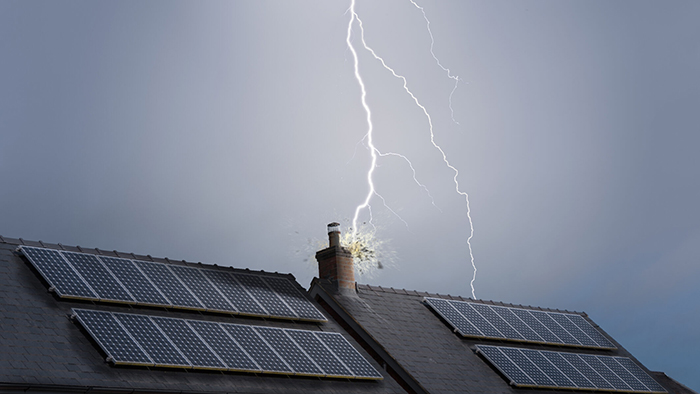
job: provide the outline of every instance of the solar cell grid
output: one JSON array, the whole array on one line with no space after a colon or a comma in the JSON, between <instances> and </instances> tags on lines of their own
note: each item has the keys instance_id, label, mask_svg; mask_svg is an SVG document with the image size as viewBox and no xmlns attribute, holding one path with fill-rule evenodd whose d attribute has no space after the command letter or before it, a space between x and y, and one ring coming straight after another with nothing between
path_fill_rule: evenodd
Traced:
<instances>
[{"instance_id":1,"label":"solar cell grid","mask_svg":"<svg viewBox=\"0 0 700 394\"><path fill-rule=\"evenodd\" d=\"M277 294L295 313L299 318L312 320L315 321L327 321L325 317L315 308L313 304L308 301L292 283L291 281L285 278L265 277L263 279L269 287L273 289Z\"/></svg>"},{"instance_id":2,"label":"solar cell grid","mask_svg":"<svg viewBox=\"0 0 700 394\"><path fill-rule=\"evenodd\" d=\"M553 364L538 351L529 349L521 349L521 352L547 376L555 383L557 387L576 387L576 385Z\"/></svg>"},{"instance_id":3,"label":"solar cell grid","mask_svg":"<svg viewBox=\"0 0 700 394\"><path fill-rule=\"evenodd\" d=\"M592 389L597 387L591 382L557 352L541 351L542 354L574 383L578 388L587 388Z\"/></svg>"},{"instance_id":4,"label":"solar cell grid","mask_svg":"<svg viewBox=\"0 0 700 394\"><path fill-rule=\"evenodd\" d=\"M582 359L580 358L578 354L565 353L561 353L561 356L564 358L575 368L582 374L592 383L594 384L596 388L601 389L609 390L615 388L601 376Z\"/></svg>"},{"instance_id":5,"label":"solar cell grid","mask_svg":"<svg viewBox=\"0 0 700 394\"><path fill-rule=\"evenodd\" d=\"M505 338L503 334L501 333L479 313L471 305L471 303L459 302L449 302L456 309L472 324L487 337L498 338Z\"/></svg>"},{"instance_id":6,"label":"solar cell grid","mask_svg":"<svg viewBox=\"0 0 700 394\"><path fill-rule=\"evenodd\" d=\"M580 357L592 368L600 375L617 390L632 391L632 388L630 387L623 381L612 371L600 361L597 357L593 355L581 354Z\"/></svg>"},{"instance_id":7,"label":"solar cell grid","mask_svg":"<svg viewBox=\"0 0 700 394\"><path fill-rule=\"evenodd\" d=\"M383 379L382 375L339 333L319 332L314 333L335 355L339 357L357 378L377 379Z\"/></svg>"},{"instance_id":8,"label":"solar cell grid","mask_svg":"<svg viewBox=\"0 0 700 394\"><path fill-rule=\"evenodd\" d=\"M85 299L96 299L97 297L87 284L61 255L57 250L21 246L20 250L45 279L54 289L57 294L62 297Z\"/></svg>"},{"instance_id":9,"label":"solar cell grid","mask_svg":"<svg viewBox=\"0 0 700 394\"><path fill-rule=\"evenodd\" d=\"M251 275L239 274L232 274L246 289L267 311L270 315L285 318L295 318L297 317L263 281L260 277Z\"/></svg>"},{"instance_id":10,"label":"solar cell grid","mask_svg":"<svg viewBox=\"0 0 700 394\"><path fill-rule=\"evenodd\" d=\"M537 319L531 314L529 310L515 308L511 308L512 312L515 314L524 322L534 331L548 343L559 344L563 343L559 338Z\"/></svg>"},{"instance_id":11,"label":"solar cell grid","mask_svg":"<svg viewBox=\"0 0 700 394\"><path fill-rule=\"evenodd\" d=\"M542 371L524 355L520 349L504 347L500 349L504 354L530 377L538 386L549 387L556 387L556 384Z\"/></svg>"},{"instance_id":12,"label":"solar cell grid","mask_svg":"<svg viewBox=\"0 0 700 394\"><path fill-rule=\"evenodd\" d=\"M466 336L475 336L480 337L485 336L475 327L461 314L457 310L451 306L449 302L445 300L434 298L426 298L425 301L446 320L455 328L456 328L461 335Z\"/></svg>"},{"instance_id":13,"label":"solar cell grid","mask_svg":"<svg viewBox=\"0 0 700 394\"><path fill-rule=\"evenodd\" d=\"M60 252L79 273L83 278L97 294L100 300L113 300L123 302L134 302L134 300L128 292L121 285L111 273L103 265L94 255L64 251Z\"/></svg>"},{"instance_id":14,"label":"solar cell grid","mask_svg":"<svg viewBox=\"0 0 700 394\"><path fill-rule=\"evenodd\" d=\"M234 306L239 313L244 314L263 316L270 316L248 293L229 273L212 270L201 270L204 274L228 299Z\"/></svg>"},{"instance_id":15,"label":"solar cell grid","mask_svg":"<svg viewBox=\"0 0 700 394\"><path fill-rule=\"evenodd\" d=\"M510 383L520 386L536 386L536 383L512 361L497 347L485 345L476 345L478 350L512 382Z\"/></svg>"},{"instance_id":16,"label":"solar cell grid","mask_svg":"<svg viewBox=\"0 0 700 394\"><path fill-rule=\"evenodd\" d=\"M563 343L573 345L580 345L580 343L560 325L551 317L549 313L534 310L529 312L541 323L545 326L560 339Z\"/></svg>"},{"instance_id":17,"label":"solar cell grid","mask_svg":"<svg viewBox=\"0 0 700 394\"><path fill-rule=\"evenodd\" d=\"M498 315L506 321L521 335L524 340L532 342L546 342L541 337L511 311L511 308L502 307L498 306L491 306L491 309L495 311Z\"/></svg>"},{"instance_id":18,"label":"solar cell grid","mask_svg":"<svg viewBox=\"0 0 700 394\"><path fill-rule=\"evenodd\" d=\"M293 370L296 374L318 376L323 376L324 374L319 368L296 344L282 329L269 327L256 327L255 329L264 339L287 363Z\"/></svg>"},{"instance_id":19,"label":"solar cell grid","mask_svg":"<svg viewBox=\"0 0 700 394\"><path fill-rule=\"evenodd\" d=\"M73 309L73 311L77 318L81 323L98 343L102 349L107 355L109 360L117 364L144 365L154 365L154 363L139 347L109 312Z\"/></svg>"},{"instance_id":20,"label":"solar cell grid","mask_svg":"<svg viewBox=\"0 0 700 394\"><path fill-rule=\"evenodd\" d=\"M147 277L151 282L155 284L162 293L171 301L173 306L177 307L204 310L206 309L195 297L177 278L168 268L165 264L152 263L139 260L134 260L134 262Z\"/></svg>"},{"instance_id":21,"label":"solar cell grid","mask_svg":"<svg viewBox=\"0 0 700 394\"><path fill-rule=\"evenodd\" d=\"M490 306L481 304L475 304L471 304L474 308L506 338L520 340L524 340L523 336L517 331L509 324L496 313Z\"/></svg>"},{"instance_id":22,"label":"solar cell grid","mask_svg":"<svg viewBox=\"0 0 700 394\"><path fill-rule=\"evenodd\" d=\"M157 366L191 367L191 363L187 360L184 357L155 325L148 316L118 313L113 314L140 344Z\"/></svg>"},{"instance_id":23,"label":"solar cell grid","mask_svg":"<svg viewBox=\"0 0 700 394\"><path fill-rule=\"evenodd\" d=\"M152 319L171 341L190 362L195 368L212 369L227 369L226 367L201 339L194 333L185 320L159 317L152 317Z\"/></svg>"},{"instance_id":24,"label":"solar cell grid","mask_svg":"<svg viewBox=\"0 0 700 394\"><path fill-rule=\"evenodd\" d=\"M216 353L229 369L233 370L253 372L261 372L262 370L228 334L223 329L218 323L191 320L187 322Z\"/></svg>"},{"instance_id":25,"label":"solar cell grid","mask_svg":"<svg viewBox=\"0 0 700 394\"><path fill-rule=\"evenodd\" d=\"M137 303L148 305L162 305L171 306L170 302L166 299L162 295L134 264L131 260L105 256L98 257L130 293Z\"/></svg>"},{"instance_id":26,"label":"solar cell grid","mask_svg":"<svg viewBox=\"0 0 700 394\"><path fill-rule=\"evenodd\" d=\"M203 303L208 310L222 311L227 312L235 312L236 310L221 294L203 275L198 269L189 267L171 265L169 267L182 282L192 291L199 301Z\"/></svg>"},{"instance_id":27,"label":"solar cell grid","mask_svg":"<svg viewBox=\"0 0 700 394\"><path fill-rule=\"evenodd\" d=\"M342 377L353 377L353 375L331 351L316 337L314 333L310 331L292 330L284 330L324 372L327 375Z\"/></svg>"},{"instance_id":28,"label":"solar cell grid","mask_svg":"<svg viewBox=\"0 0 700 394\"><path fill-rule=\"evenodd\" d=\"M566 317L598 344L598 346L605 348L616 349L616 346L606 338L586 320L586 319L579 315L567 314Z\"/></svg>"},{"instance_id":29,"label":"solar cell grid","mask_svg":"<svg viewBox=\"0 0 700 394\"><path fill-rule=\"evenodd\" d=\"M547 314L554 320L582 345L590 347L598 347L598 344L585 333L574 324L567 318L566 314L550 312Z\"/></svg>"},{"instance_id":30,"label":"solar cell grid","mask_svg":"<svg viewBox=\"0 0 700 394\"><path fill-rule=\"evenodd\" d=\"M643 371L641 367L634 363L631 359L622 357L614 357L616 361L617 361L638 380L644 384L647 388L653 392L662 393L667 392L663 387L656 382L653 378Z\"/></svg>"},{"instance_id":31,"label":"solar cell grid","mask_svg":"<svg viewBox=\"0 0 700 394\"><path fill-rule=\"evenodd\" d=\"M220 324L231 336L255 361L263 370L271 372L276 372L288 374L293 372L291 368L260 338L252 327L248 326L229 324Z\"/></svg>"},{"instance_id":32,"label":"solar cell grid","mask_svg":"<svg viewBox=\"0 0 700 394\"><path fill-rule=\"evenodd\" d=\"M597 358L618 376L622 380L630 387L636 391L648 391L647 387L626 370L623 366L616 361L613 357L605 356L597 356Z\"/></svg>"}]
</instances>

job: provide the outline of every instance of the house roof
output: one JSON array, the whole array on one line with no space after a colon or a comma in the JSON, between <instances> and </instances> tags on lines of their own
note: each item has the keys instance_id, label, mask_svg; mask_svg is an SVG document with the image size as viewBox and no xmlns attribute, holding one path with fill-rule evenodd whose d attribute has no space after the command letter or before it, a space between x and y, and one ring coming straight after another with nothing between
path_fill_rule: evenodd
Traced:
<instances>
[{"instance_id":1,"label":"house roof","mask_svg":"<svg viewBox=\"0 0 700 394\"><path fill-rule=\"evenodd\" d=\"M304 377L250 373L187 370L181 369L114 365L105 361L105 355L98 345L82 326L68 318L74 308L119 312L250 325L341 333L380 372L382 368L332 318L325 322L306 322L257 317L237 316L132 305L125 305L61 298L47 290L48 284L24 256L15 250L22 245L157 262L165 264L193 266L260 276L287 278L305 294L304 290L291 275L236 269L162 259L125 253L89 249L0 237L0 390L19 391L116 392L205 393L231 392L250 393L290 393L294 392L343 393L347 392L394 393L404 392L393 379L366 381L335 378Z\"/></svg>"},{"instance_id":2,"label":"house roof","mask_svg":"<svg viewBox=\"0 0 700 394\"><path fill-rule=\"evenodd\" d=\"M504 393L533 392L552 393L572 391L545 389L516 389L484 358L475 352L475 345L491 345L614 356L627 357L641 365L631 354L593 322L585 313L528 307L419 292L365 285L357 285L355 294L337 292L331 281L315 279L309 292L378 360L386 365L386 369L412 393ZM431 297L547 311L579 314L600 331L615 345L618 349L589 349L526 343L517 343L485 339L466 338L454 333L451 326L422 302L425 297ZM692 391L660 373L652 373L642 366L645 372L652 375L670 393L692 393Z\"/></svg>"}]
</instances>

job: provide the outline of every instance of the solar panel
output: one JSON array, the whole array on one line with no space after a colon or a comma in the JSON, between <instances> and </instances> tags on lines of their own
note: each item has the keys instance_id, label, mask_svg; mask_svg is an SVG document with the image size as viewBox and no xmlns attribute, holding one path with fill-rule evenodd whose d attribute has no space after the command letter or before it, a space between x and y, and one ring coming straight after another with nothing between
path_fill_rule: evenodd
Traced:
<instances>
[{"instance_id":1,"label":"solar panel","mask_svg":"<svg viewBox=\"0 0 700 394\"><path fill-rule=\"evenodd\" d=\"M184 284L174 275L167 265L137 260L133 260L137 266L146 276L151 282L155 284L162 293L172 302L172 306L178 308L201 310L207 310Z\"/></svg>"},{"instance_id":2,"label":"solar panel","mask_svg":"<svg viewBox=\"0 0 700 394\"><path fill-rule=\"evenodd\" d=\"M318 366L320 367L326 376L345 377L352 378L353 374L349 370L316 336L314 332L303 330L285 330L288 335L293 339L314 362Z\"/></svg>"},{"instance_id":3,"label":"solar panel","mask_svg":"<svg viewBox=\"0 0 700 394\"><path fill-rule=\"evenodd\" d=\"M73 309L73 313L108 356L109 360L116 364L151 365L163 367L223 370L280 374L362 379L384 379L340 334L314 331L255 326L113 312Z\"/></svg>"},{"instance_id":4,"label":"solar panel","mask_svg":"<svg viewBox=\"0 0 700 394\"><path fill-rule=\"evenodd\" d=\"M282 299L284 303L292 309L299 318L314 321L326 321L325 317L313 306L290 280L283 278L267 277L263 277L263 279L274 292Z\"/></svg>"},{"instance_id":5,"label":"solar panel","mask_svg":"<svg viewBox=\"0 0 700 394\"><path fill-rule=\"evenodd\" d=\"M76 314L78 319L108 356L108 360L116 364L137 365L142 365L151 366L155 364L148 356L123 328L111 313L107 312L86 310L81 310L80 313Z\"/></svg>"},{"instance_id":6,"label":"solar panel","mask_svg":"<svg viewBox=\"0 0 700 394\"><path fill-rule=\"evenodd\" d=\"M202 270L203 274L225 295L234 306L239 313L248 315L259 316L270 316L251 296L229 273L225 272L210 270Z\"/></svg>"},{"instance_id":7,"label":"solar panel","mask_svg":"<svg viewBox=\"0 0 700 394\"><path fill-rule=\"evenodd\" d=\"M262 372L262 370L250 357L224 330L218 323L190 320L189 324L205 342L209 344L214 351L230 370L250 372Z\"/></svg>"},{"instance_id":8,"label":"solar panel","mask_svg":"<svg viewBox=\"0 0 700 394\"><path fill-rule=\"evenodd\" d=\"M162 331L190 362L194 368L205 369L226 370L227 368L214 352L208 346L189 326L186 320L181 319L157 317L150 317L156 323Z\"/></svg>"},{"instance_id":9,"label":"solar panel","mask_svg":"<svg viewBox=\"0 0 700 394\"><path fill-rule=\"evenodd\" d=\"M616 349L617 348L586 320L582 316L575 314L532 310L521 308L488 305L480 303L425 297L423 301L440 315L461 335L465 337L488 338L518 342L540 343L590 348Z\"/></svg>"},{"instance_id":10,"label":"solar panel","mask_svg":"<svg viewBox=\"0 0 700 394\"><path fill-rule=\"evenodd\" d=\"M653 393L666 393L665 389L656 382L629 358L559 352L486 345L476 345L477 352L481 354L509 380L511 385L518 387L581 389L600 391L613 391Z\"/></svg>"},{"instance_id":11,"label":"solar panel","mask_svg":"<svg viewBox=\"0 0 700 394\"><path fill-rule=\"evenodd\" d=\"M20 246L20 250L60 297L177 308L297 320L324 322L328 320L288 278L240 274L171 264L167 264L26 246Z\"/></svg>"},{"instance_id":12,"label":"solar panel","mask_svg":"<svg viewBox=\"0 0 700 394\"><path fill-rule=\"evenodd\" d=\"M235 312L236 310L211 283L204 276L199 269L173 265L169 267L176 275L194 294L206 307L208 310L230 312Z\"/></svg>"},{"instance_id":13,"label":"solar panel","mask_svg":"<svg viewBox=\"0 0 700 394\"><path fill-rule=\"evenodd\" d=\"M280 357L256 332L252 326L247 326L231 324L222 324L222 326L231 336L264 371L274 373L293 374L292 370Z\"/></svg>"},{"instance_id":14,"label":"solar panel","mask_svg":"<svg viewBox=\"0 0 700 394\"><path fill-rule=\"evenodd\" d=\"M341 334L337 333L321 332L315 332L315 335L348 367L356 378L365 379L383 379L382 376Z\"/></svg>"},{"instance_id":15,"label":"solar panel","mask_svg":"<svg viewBox=\"0 0 700 394\"><path fill-rule=\"evenodd\" d=\"M272 291L272 289L265 284L260 277L251 275L239 274L233 274L237 281L246 288L246 289L264 308L271 316L276 316L290 318L297 318L296 314Z\"/></svg>"},{"instance_id":16,"label":"solar panel","mask_svg":"<svg viewBox=\"0 0 700 394\"><path fill-rule=\"evenodd\" d=\"M313 376L324 376L324 374L320 369L282 329L269 327L256 327L256 330L264 339L286 362L293 370L295 374Z\"/></svg>"},{"instance_id":17,"label":"solar panel","mask_svg":"<svg viewBox=\"0 0 700 394\"><path fill-rule=\"evenodd\" d=\"M162 294L144 275L134 264L131 260L104 256L98 257L129 292L138 304L157 306L167 305L168 306L172 305Z\"/></svg>"},{"instance_id":18,"label":"solar panel","mask_svg":"<svg viewBox=\"0 0 700 394\"><path fill-rule=\"evenodd\" d=\"M116 313L112 313L116 318L127 330L148 354L157 366L166 367L191 367L192 365L172 343L168 337L154 324L150 317L142 315Z\"/></svg>"},{"instance_id":19,"label":"solar panel","mask_svg":"<svg viewBox=\"0 0 700 394\"><path fill-rule=\"evenodd\" d=\"M129 293L119 282L94 255L64 251L61 253L66 259L97 294L98 298L102 301L135 302Z\"/></svg>"},{"instance_id":20,"label":"solar panel","mask_svg":"<svg viewBox=\"0 0 700 394\"><path fill-rule=\"evenodd\" d=\"M21 246L19 249L27 258L56 293L61 297L83 299L96 299L98 298L86 282L62 256L58 251L49 249Z\"/></svg>"}]
</instances>

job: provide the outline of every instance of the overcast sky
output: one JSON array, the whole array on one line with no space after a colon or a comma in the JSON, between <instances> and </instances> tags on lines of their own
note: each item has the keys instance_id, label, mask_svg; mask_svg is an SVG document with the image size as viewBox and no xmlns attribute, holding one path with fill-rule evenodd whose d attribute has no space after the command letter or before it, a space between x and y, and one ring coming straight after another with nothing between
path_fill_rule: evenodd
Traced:
<instances>
[{"instance_id":1,"label":"overcast sky","mask_svg":"<svg viewBox=\"0 0 700 394\"><path fill-rule=\"evenodd\" d=\"M327 222L340 221L345 231L368 190L369 153L362 141L368 127L353 69L353 57L346 45L349 1L182 2L178 1L0 1L0 167L2 171L0 235L294 274L305 287L316 273L313 253L325 244ZM447 102L454 83L430 55L430 39L422 13L408 1L358 1L356 10L364 25L366 42L401 76L432 117L436 141L459 172L460 188L469 193L474 230L472 245L478 271L475 285L477 298L585 312L651 370L659 370L700 392L700 207L700 160L697 153L700 142L700 4L696 1L419 1L431 22L435 56L461 80L453 96L454 123ZM376 197L372 200L373 221L383 248L384 269L357 278L363 283L467 296L472 273L466 241L469 233L465 199L454 191L453 174L431 143L427 118L392 75L360 47L357 24L352 34L372 113L375 144L380 151L406 154L430 195L413 181L410 166L396 157L381 157L373 180L390 210Z\"/></svg>"}]
</instances>

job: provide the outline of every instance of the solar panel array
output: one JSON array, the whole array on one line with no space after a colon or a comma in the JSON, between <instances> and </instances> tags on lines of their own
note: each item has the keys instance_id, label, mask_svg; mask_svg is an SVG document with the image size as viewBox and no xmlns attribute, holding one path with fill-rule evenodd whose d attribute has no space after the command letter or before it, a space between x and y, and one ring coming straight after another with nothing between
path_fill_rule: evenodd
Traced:
<instances>
[{"instance_id":1,"label":"solar panel array","mask_svg":"<svg viewBox=\"0 0 700 394\"><path fill-rule=\"evenodd\" d=\"M590 348L616 349L615 345L604 336L584 318L578 314L538 311L521 308L507 307L429 297L425 297L424 302L437 312L444 319L461 335L465 337L496 339L523 342Z\"/></svg>"},{"instance_id":2,"label":"solar panel array","mask_svg":"<svg viewBox=\"0 0 700 394\"><path fill-rule=\"evenodd\" d=\"M243 274L170 264L166 264L50 249L21 246L20 250L60 297L111 302L157 306L235 314L323 322L328 321L292 282L285 278Z\"/></svg>"},{"instance_id":3,"label":"solar panel array","mask_svg":"<svg viewBox=\"0 0 700 394\"><path fill-rule=\"evenodd\" d=\"M666 393L666 390L629 358L598 355L570 353L485 345L476 345L477 352L481 354L502 373L510 380L510 384L519 387L576 389L600 391L612 391L650 393Z\"/></svg>"},{"instance_id":4,"label":"solar panel array","mask_svg":"<svg viewBox=\"0 0 700 394\"><path fill-rule=\"evenodd\" d=\"M382 380L382 375L339 333L255 326L111 312L81 309L73 309L73 314L108 356L108 361L120 365L133 365L216 370L359 379Z\"/></svg>"}]
</instances>

